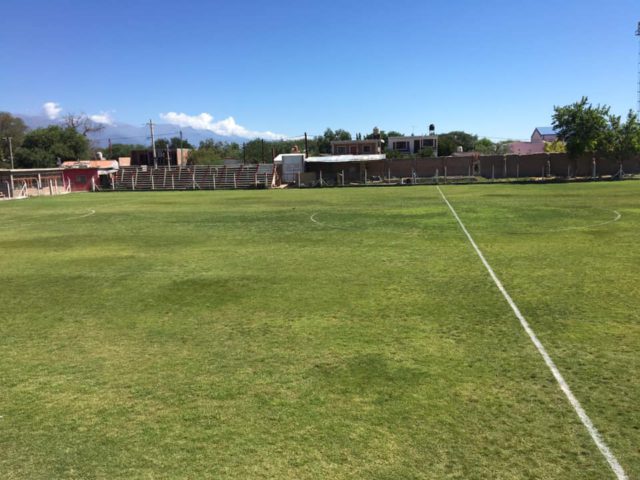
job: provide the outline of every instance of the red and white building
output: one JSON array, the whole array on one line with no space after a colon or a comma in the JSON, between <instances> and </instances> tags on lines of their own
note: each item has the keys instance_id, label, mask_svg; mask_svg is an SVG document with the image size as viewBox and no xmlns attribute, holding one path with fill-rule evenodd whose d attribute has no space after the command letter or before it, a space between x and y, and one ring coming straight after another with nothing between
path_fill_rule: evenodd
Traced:
<instances>
[{"instance_id":1,"label":"red and white building","mask_svg":"<svg viewBox=\"0 0 640 480\"><path fill-rule=\"evenodd\" d=\"M119 168L118 162L114 160L84 160L82 161L67 161L62 164L62 168L65 184L70 186L71 191L93 191L110 188L113 184L113 177L117 172Z\"/></svg>"}]
</instances>

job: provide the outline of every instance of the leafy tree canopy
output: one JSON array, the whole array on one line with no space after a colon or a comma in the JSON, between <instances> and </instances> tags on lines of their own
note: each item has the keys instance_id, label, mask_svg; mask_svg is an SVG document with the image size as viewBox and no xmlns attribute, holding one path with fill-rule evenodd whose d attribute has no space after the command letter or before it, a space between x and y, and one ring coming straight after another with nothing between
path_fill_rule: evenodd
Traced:
<instances>
[{"instance_id":1,"label":"leafy tree canopy","mask_svg":"<svg viewBox=\"0 0 640 480\"><path fill-rule=\"evenodd\" d=\"M463 151L472 151L478 141L477 135L473 135L462 131L453 131L438 136L438 156L448 156L453 154L460 145L463 149Z\"/></svg>"},{"instance_id":2,"label":"leafy tree canopy","mask_svg":"<svg viewBox=\"0 0 640 480\"><path fill-rule=\"evenodd\" d=\"M622 121L620 116L609 115L609 129L602 142L601 149L604 153L609 155L618 161L621 162L633 155L640 153L640 124L636 115L633 111L629 111L627 115L626 121Z\"/></svg>"},{"instance_id":3,"label":"leafy tree canopy","mask_svg":"<svg viewBox=\"0 0 640 480\"><path fill-rule=\"evenodd\" d=\"M621 117L611 114L609 106L594 106L589 102L588 97L584 97L579 101L566 106L554 107L553 126L558 133L558 138L566 144L566 151L573 157L586 153L603 154L621 161L633 154L640 153L640 127L636 114L631 111L628 112L626 120L622 121Z\"/></svg>"},{"instance_id":4,"label":"leafy tree canopy","mask_svg":"<svg viewBox=\"0 0 640 480\"><path fill-rule=\"evenodd\" d=\"M169 145L170 149L178 149L182 148L187 149L193 149L195 148L188 140L183 138L182 140L178 137L171 137L169 141Z\"/></svg>"},{"instance_id":5,"label":"leafy tree canopy","mask_svg":"<svg viewBox=\"0 0 640 480\"><path fill-rule=\"evenodd\" d=\"M242 159L242 151L240 145L234 142L230 143L218 141L211 139L206 139L208 140L201 141L198 148L191 151L188 158L190 164L221 164L224 159L234 158L235 159Z\"/></svg>"},{"instance_id":6,"label":"leafy tree canopy","mask_svg":"<svg viewBox=\"0 0 640 480\"><path fill-rule=\"evenodd\" d=\"M87 136L87 134L101 131L105 129L105 125L92 121L85 113L77 114L70 113L64 116L64 123L68 128L72 128L83 135L83 136Z\"/></svg>"},{"instance_id":7,"label":"leafy tree canopy","mask_svg":"<svg viewBox=\"0 0 640 480\"><path fill-rule=\"evenodd\" d=\"M27 129L27 127L22 119L14 116L7 112L0 112L0 161L8 162L10 158L9 143L7 138L11 137L12 148L14 152L22 145Z\"/></svg>"},{"instance_id":8,"label":"leafy tree canopy","mask_svg":"<svg viewBox=\"0 0 640 480\"><path fill-rule=\"evenodd\" d=\"M594 106L590 104L587 97L583 96L581 100L570 105L560 107L554 106L553 126L557 133L559 139L565 142L567 151L572 157L588 152L597 152L601 147L608 129L608 117L610 113L610 108L606 106Z\"/></svg>"},{"instance_id":9,"label":"leafy tree canopy","mask_svg":"<svg viewBox=\"0 0 640 480\"><path fill-rule=\"evenodd\" d=\"M144 150L149 147L144 145L138 144L127 144L115 143L111 145L111 149L107 148L101 150L106 158L116 160L120 157L129 157L132 150Z\"/></svg>"},{"instance_id":10,"label":"leafy tree canopy","mask_svg":"<svg viewBox=\"0 0 640 480\"><path fill-rule=\"evenodd\" d=\"M15 155L16 165L25 168L48 167L56 167L58 158L62 161L82 159L90 157L89 141L85 136L70 127L51 126L33 130L26 134L21 147L17 149Z\"/></svg>"},{"instance_id":11,"label":"leafy tree canopy","mask_svg":"<svg viewBox=\"0 0 640 480\"><path fill-rule=\"evenodd\" d=\"M557 140L553 142L545 142L544 149L545 153L566 153L566 146L564 142L560 140Z\"/></svg>"},{"instance_id":12,"label":"leafy tree canopy","mask_svg":"<svg viewBox=\"0 0 640 480\"><path fill-rule=\"evenodd\" d=\"M476 142L473 150L481 154L486 155L503 155L509 153L509 146L512 141L510 140L502 141L498 142L494 142L487 138L482 138Z\"/></svg>"}]
</instances>

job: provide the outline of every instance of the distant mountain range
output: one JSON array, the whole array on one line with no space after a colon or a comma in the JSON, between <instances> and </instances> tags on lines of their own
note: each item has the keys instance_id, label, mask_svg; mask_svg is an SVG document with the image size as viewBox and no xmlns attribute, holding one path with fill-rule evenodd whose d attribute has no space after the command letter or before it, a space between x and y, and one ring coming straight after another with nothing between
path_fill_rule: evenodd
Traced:
<instances>
[{"instance_id":1,"label":"distant mountain range","mask_svg":"<svg viewBox=\"0 0 640 480\"><path fill-rule=\"evenodd\" d=\"M102 131L87 135L99 147L107 147L110 138L112 143L137 144L150 145L150 131L148 126L138 126L121 123L106 125ZM207 130L201 130L190 127L181 127L170 124L154 124L154 135L156 139L178 137L181 129L184 139L196 147L202 141L208 139L225 142L236 142L240 144L249 140L241 137L223 136ZM53 120L45 116L14 115L21 118L30 129L41 128L51 125L62 125L63 121L59 119Z\"/></svg>"}]
</instances>

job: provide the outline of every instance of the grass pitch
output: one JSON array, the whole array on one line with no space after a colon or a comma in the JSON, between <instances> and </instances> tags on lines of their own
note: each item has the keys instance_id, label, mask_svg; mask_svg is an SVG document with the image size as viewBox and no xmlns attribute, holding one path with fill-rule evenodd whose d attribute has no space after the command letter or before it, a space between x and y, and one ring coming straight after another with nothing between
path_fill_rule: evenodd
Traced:
<instances>
[{"instance_id":1,"label":"grass pitch","mask_svg":"<svg viewBox=\"0 0 640 480\"><path fill-rule=\"evenodd\" d=\"M267 191L88 194L0 203L0 382L0 478L96 478L487 479L606 479L614 476L434 187ZM445 186L443 190L631 479L640 477L640 306L639 265L640 183L613 184Z\"/></svg>"}]
</instances>

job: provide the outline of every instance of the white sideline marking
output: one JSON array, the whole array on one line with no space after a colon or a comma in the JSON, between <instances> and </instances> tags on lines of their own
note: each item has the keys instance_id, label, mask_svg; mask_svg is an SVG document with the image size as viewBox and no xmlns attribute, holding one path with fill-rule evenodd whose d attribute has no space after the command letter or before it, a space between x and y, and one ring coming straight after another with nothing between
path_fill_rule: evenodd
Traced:
<instances>
[{"instance_id":1,"label":"white sideline marking","mask_svg":"<svg viewBox=\"0 0 640 480\"><path fill-rule=\"evenodd\" d=\"M539 352L580 419L588 431L598 448L609 464L616 476L618 480L629 480L625 472L615 456L603 440L598 431L577 399L574 395L555 364L519 309L502 284L462 222L460 218L438 185L437 187L438 191L450 210L492 278L497 287L504 297Z\"/></svg>"}]
</instances>

